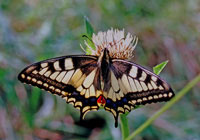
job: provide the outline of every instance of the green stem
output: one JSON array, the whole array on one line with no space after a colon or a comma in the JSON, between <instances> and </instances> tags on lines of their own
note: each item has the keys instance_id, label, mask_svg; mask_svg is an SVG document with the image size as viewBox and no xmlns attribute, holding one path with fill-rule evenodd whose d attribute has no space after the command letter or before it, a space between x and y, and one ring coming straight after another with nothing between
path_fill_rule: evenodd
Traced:
<instances>
[{"instance_id":1,"label":"green stem","mask_svg":"<svg viewBox=\"0 0 200 140\"><path fill-rule=\"evenodd\" d=\"M124 140L130 140L134 138L134 137L140 133L146 128L155 120L168 109L174 104L178 101L190 90L199 82L200 82L200 73L198 76L191 81L178 93L177 93L175 97L171 99L172 100L168 102L158 111L150 118L145 122L130 135Z\"/></svg>"},{"instance_id":2,"label":"green stem","mask_svg":"<svg viewBox=\"0 0 200 140\"><path fill-rule=\"evenodd\" d=\"M121 126L122 139L124 140L129 136L129 132L128 119L126 118L127 114L121 114L120 117L121 124L120 122Z\"/></svg>"}]
</instances>

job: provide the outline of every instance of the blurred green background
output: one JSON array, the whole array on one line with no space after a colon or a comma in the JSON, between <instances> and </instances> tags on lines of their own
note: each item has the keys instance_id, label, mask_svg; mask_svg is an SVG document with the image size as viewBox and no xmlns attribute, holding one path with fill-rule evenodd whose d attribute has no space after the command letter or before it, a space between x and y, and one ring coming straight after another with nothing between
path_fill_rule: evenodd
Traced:
<instances>
[{"instance_id":1,"label":"blurred green background","mask_svg":"<svg viewBox=\"0 0 200 140\"><path fill-rule=\"evenodd\" d=\"M151 70L154 65L166 60L170 61L160 76L170 83L176 93L180 90L193 78L200 72L200 0L194 0L118 0L114 1L102 0L23 0L0 0L0 139L32 140L49 139L53 140L70 139L94 139L99 140L121 139L120 127L114 129L114 120L111 114L102 110L96 112L92 112L87 114L84 122L79 122L79 111L75 109L70 105L66 104L64 100L39 89L28 85L24 85L17 80L18 73L26 66L34 62L58 56L76 54L84 54L79 47L83 40L81 36L85 33L84 16L88 17L96 32L100 31L105 31L111 28L125 29L125 31L138 36L139 42L135 50L135 56L133 61ZM137 137L138 140L195 140L200 139L200 84L199 84L192 90ZM165 103L159 103L142 107L129 113L128 118L131 133L137 128L161 107Z\"/></svg>"}]
</instances>

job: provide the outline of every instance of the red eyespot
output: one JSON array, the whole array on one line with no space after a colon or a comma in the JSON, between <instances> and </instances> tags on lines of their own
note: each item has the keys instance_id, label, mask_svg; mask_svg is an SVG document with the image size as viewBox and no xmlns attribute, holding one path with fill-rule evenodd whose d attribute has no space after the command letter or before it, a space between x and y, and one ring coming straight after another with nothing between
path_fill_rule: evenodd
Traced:
<instances>
[{"instance_id":1,"label":"red eyespot","mask_svg":"<svg viewBox=\"0 0 200 140\"><path fill-rule=\"evenodd\" d=\"M100 95L97 100L97 104L103 106L105 106L106 102L105 98L101 95Z\"/></svg>"}]
</instances>

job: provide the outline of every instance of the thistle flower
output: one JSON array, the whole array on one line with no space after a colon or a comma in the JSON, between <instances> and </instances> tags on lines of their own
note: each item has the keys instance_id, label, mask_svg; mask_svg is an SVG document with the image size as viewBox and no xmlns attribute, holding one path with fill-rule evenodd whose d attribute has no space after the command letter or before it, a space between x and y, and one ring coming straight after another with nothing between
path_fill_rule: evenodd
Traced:
<instances>
[{"instance_id":1,"label":"thistle flower","mask_svg":"<svg viewBox=\"0 0 200 140\"><path fill-rule=\"evenodd\" d=\"M111 29L106 32L98 32L97 35L93 34L92 39L93 44L94 42L95 49L92 48L87 42L87 41L84 42L86 46L90 49L91 53L91 55L99 56L102 50L104 50L104 48L107 48L109 52L110 57L112 58L125 59L129 59L133 57L133 52L137 44L138 38L134 36L134 37L129 33L125 36L124 30L112 29ZM82 46L81 47L82 49Z\"/></svg>"}]
</instances>

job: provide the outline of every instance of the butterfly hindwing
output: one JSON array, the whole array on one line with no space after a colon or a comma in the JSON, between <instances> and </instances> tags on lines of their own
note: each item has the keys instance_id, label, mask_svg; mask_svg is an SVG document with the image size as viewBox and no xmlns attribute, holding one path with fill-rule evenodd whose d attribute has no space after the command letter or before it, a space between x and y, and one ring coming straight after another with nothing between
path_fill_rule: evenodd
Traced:
<instances>
[{"instance_id":1,"label":"butterfly hindwing","mask_svg":"<svg viewBox=\"0 0 200 140\"><path fill-rule=\"evenodd\" d=\"M81 119L89 110L98 110L96 94L97 90L98 78L96 74L97 73L97 58L94 56L76 55L78 56L66 56L50 59L33 64L27 67L19 74L18 79L24 83L33 85L57 95L61 96L69 103L73 104L77 108L81 110Z\"/></svg>"}]
</instances>

